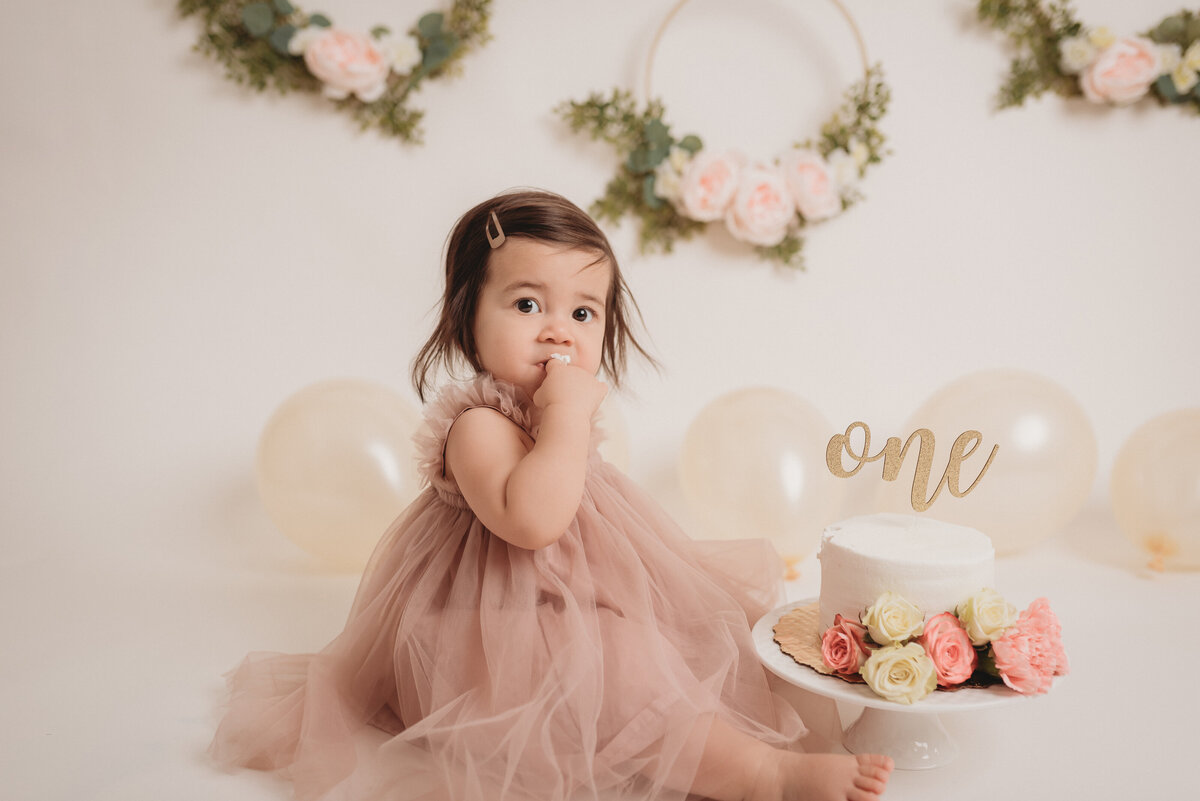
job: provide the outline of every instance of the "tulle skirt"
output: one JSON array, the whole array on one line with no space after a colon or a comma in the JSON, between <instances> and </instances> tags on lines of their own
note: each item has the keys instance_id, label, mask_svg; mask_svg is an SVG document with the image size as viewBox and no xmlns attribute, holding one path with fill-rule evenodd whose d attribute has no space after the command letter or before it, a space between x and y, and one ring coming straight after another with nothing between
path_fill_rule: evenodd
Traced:
<instances>
[{"instance_id":1,"label":"tulle skirt","mask_svg":"<svg viewBox=\"0 0 1200 801\"><path fill-rule=\"evenodd\" d=\"M458 496L440 487L429 487L386 534L369 562L344 631L317 654L251 654L228 678L230 703L210 750L219 763L279 771L291 779L298 799L339 798L517 801L580 798L683 799L697 770L710 727L717 721L773 745L788 745L804 732L795 711L771 691L750 639L750 624L782 599L779 558L764 540L698 542L688 539L653 501L618 471L594 457L577 520L557 543L535 552L514 547L487 531Z\"/></svg>"}]
</instances>

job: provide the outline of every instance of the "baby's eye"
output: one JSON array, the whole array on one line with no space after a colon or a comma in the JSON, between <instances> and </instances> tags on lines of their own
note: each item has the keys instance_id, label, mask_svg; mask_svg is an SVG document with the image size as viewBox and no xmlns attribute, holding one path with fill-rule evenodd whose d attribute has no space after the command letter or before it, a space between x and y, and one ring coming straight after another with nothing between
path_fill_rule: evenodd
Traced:
<instances>
[{"instance_id":1,"label":"baby's eye","mask_svg":"<svg viewBox=\"0 0 1200 801\"><path fill-rule=\"evenodd\" d=\"M573 319L579 322L587 322L591 320L595 317L595 313L590 309L586 307L580 307L573 311Z\"/></svg>"},{"instance_id":2,"label":"baby's eye","mask_svg":"<svg viewBox=\"0 0 1200 801\"><path fill-rule=\"evenodd\" d=\"M523 314L531 314L540 311L540 307L535 300L528 298L523 298L515 302L516 309Z\"/></svg>"}]
</instances>

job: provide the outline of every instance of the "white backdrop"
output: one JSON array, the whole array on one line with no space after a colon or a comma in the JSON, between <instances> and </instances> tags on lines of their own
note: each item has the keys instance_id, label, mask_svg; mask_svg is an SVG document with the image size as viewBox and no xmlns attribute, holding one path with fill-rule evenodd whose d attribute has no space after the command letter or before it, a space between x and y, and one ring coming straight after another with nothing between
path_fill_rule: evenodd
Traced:
<instances>
[{"instance_id":1,"label":"white backdrop","mask_svg":"<svg viewBox=\"0 0 1200 801\"><path fill-rule=\"evenodd\" d=\"M670 1L496 2L490 44L465 60L460 78L428 84L416 102L427 111L421 148L362 132L319 97L254 95L223 79L219 66L191 51L199 23L179 20L170 1L6 5L3 26L0 313L3 624L28 659L3 659L6 758L16 767L17 798L147 797L173 784L181 741L193 781L207 781L199 751L210 732L216 676L248 648L315 648L341 625L354 578L325 575L270 525L253 492L255 439L273 408L303 385L346 375L385 382L408 397L407 364L428 333L439 288L439 251L454 219L478 200L515 185L546 186L587 206L616 168L612 151L569 132L552 108L593 91L639 87L649 42ZM897 433L929 393L977 368L1018 367L1050 376L1079 400L1095 427L1100 461L1089 520L1105 535L1106 575L1135 576L1140 559L1107 518L1107 477L1119 446L1139 424L1167 410L1200 404L1200 273L1195 255L1200 117L1149 102L1116 111L1051 97L998 114L991 105L1009 60L998 35L973 22L973 2L847 0L894 93L883 126L893 153L864 180L865 202L808 236L806 273L781 272L715 231L664 256L637 254L632 223L609 229L665 373L635 369L618 406L630 432L630 472L688 525L675 475L685 427L712 398L749 385L774 385L808 398L837 428L866 419L878 438ZM826 3L693 1L667 32L653 72L675 130L766 156L816 132L857 72L851 33ZM1080 18L1121 32L1145 30L1179 4L1077 0ZM407 26L430 6L417 2L329 0L319 7L344 24ZM1018 563L1028 576L1095 546L1085 544ZM1194 576L1173 574L1155 586L1194 593ZM72 778L48 768L65 753L78 762ZM169 714L177 727L164 735L150 711ZM127 715L122 748L106 733ZM83 672L79 660L101 653L101 667ZM171 644L202 631L203 647Z\"/></svg>"}]
</instances>

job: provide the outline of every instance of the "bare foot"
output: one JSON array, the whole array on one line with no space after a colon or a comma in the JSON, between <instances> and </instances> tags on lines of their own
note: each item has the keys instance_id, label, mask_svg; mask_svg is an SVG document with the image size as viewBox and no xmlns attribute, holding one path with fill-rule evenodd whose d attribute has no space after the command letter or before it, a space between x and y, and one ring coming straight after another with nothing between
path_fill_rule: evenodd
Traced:
<instances>
[{"instance_id":1,"label":"bare foot","mask_svg":"<svg viewBox=\"0 0 1200 801\"><path fill-rule=\"evenodd\" d=\"M876 755L800 754L782 753L777 774L763 776L767 780L756 787L753 797L758 801L874 801L882 795L894 766L891 757Z\"/></svg>"}]
</instances>

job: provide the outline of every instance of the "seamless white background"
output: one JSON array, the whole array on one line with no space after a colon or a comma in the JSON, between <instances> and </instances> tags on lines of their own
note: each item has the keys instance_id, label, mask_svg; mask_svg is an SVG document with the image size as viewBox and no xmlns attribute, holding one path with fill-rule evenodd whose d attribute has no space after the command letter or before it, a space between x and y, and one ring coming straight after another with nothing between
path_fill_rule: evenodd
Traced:
<instances>
[{"instance_id":1,"label":"seamless white background","mask_svg":"<svg viewBox=\"0 0 1200 801\"><path fill-rule=\"evenodd\" d=\"M513 185L546 186L587 206L615 170L614 152L570 133L552 111L559 102L641 84L648 46L671 2L496 0L490 45L465 60L460 78L428 84L416 102L427 111L422 148L361 132L320 98L252 94L221 78L220 67L190 50L200 26L177 18L171 1L6 5L0 40L6 68L0 72L0 370L0 614L6 645L0 664L4 796L29 799L282 798L282 787L261 777L217 775L203 760L222 673L250 649L317 649L341 627L355 579L325 574L270 525L253 492L253 456L258 432L279 402L312 381L345 375L383 382L410 398L406 367L431 326L443 240L458 213ZM716 230L667 256L638 254L632 224L609 228L665 373L634 369L618 407L630 433L630 472L688 525L674 470L687 423L714 397L750 385L780 386L809 400L839 428L859 418L886 437L939 386L979 368L1018 367L1050 376L1079 400L1095 428L1100 464L1090 506L1059 538L999 564L1000 580L1019 599L1050 593L1066 624L1074 675L1036 710L1008 710L963 721L965 755L950 769L897 776L891 798L959 798L964 781L990 783L994 797L1044 797L1085 784L1094 799L1172 794L1180 780L1156 767L1183 764L1191 728L1166 676L1150 676L1133 655L1173 641L1181 665L1200 653L1156 621L1126 635L1122 627L1195 602L1195 574L1147 575L1107 512L1107 478L1119 446L1138 425L1165 411L1200 404L1200 275L1196 268L1200 117L1149 102L1117 111L1051 97L998 114L991 104L1009 58L998 35L973 22L973 2L847 0L875 60L882 60L894 102L883 124L893 154L864 181L865 202L808 236L806 273L781 272ZM675 129L764 158L816 132L856 74L857 55L849 30L826 2L692 0L658 48L653 80ZM1077 0L1080 18L1122 32L1146 30L1178 4ZM329 0L319 7L344 24L405 26L430 7L420 2ZM1080 741L1100 730L1113 776L1103 784L1086 773L1093 757ZM791 594L813 590L814 564Z\"/></svg>"}]
</instances>

